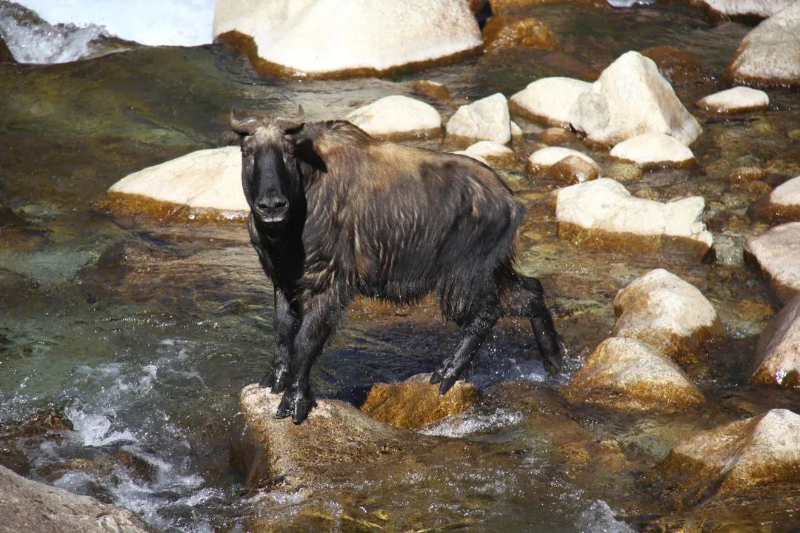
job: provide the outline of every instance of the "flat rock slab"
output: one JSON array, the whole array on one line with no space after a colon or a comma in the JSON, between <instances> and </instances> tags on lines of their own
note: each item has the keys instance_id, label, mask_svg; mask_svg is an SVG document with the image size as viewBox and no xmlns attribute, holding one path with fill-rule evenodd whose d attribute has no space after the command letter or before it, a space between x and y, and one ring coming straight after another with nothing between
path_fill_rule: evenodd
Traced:
<instances>
[{"instance_id":1,"label":"flat rock slab","mask_svg":"<svg viewBox=\"0 0 800 533\"><path fill-rule=\"evenodd\" d=\"M153 533L151 529L131 511L99 502L93 498L73 494L68 491L26 479L0 465L0 531L19 533Z\"/></svg>"},{"instance_id":2,"label":"flat rock slab","mask_svg":"<svg viewBox=\"0 0 800 533\"><path fill-rule=\"evenodd\" d=\"M510 101L511 113L527 119L537 121L548 125L566 127L570 125L570 112L581 94L591 89L591 83L575 79L562 77L552 77L548 78L542 78L531 83L523 90L511 96Z\"/></svg>"},{"instance_id":3,"label":"flat rock slab","mask_svg":"<svg viewBox=\"0 0 800 533\"><path fill-rule=\"evenodd\" d=\"M268 389L253 384L244 388L240 395L240 410L244 417L245 429L235 444L234 458L237 465L247 473L247 487L256 487L278 480L284 486L299 488L325 478L330 469L347 465L367 464L382 460L400 451L415 450L429 442L431 438L398 429L373 419L346 402L334 400L320 400L304 423L295 426L290 419L276 419L274 415L281 398L281 394L271 394Z\"/></svg>"},{"instance_id":4,"label":"flat rock slab","mask_svg":"<svg viewBox=\"0 0 800 533\"><path fill-rule=\"evenodd\" d=\"M725 72L725 77L732 82L778 86L785 85L800 86L800 42L797 38L800 33L800 2L792 2L789 6L761 23L746 35Z\"/></svg>"},{"instance_id":5,"label":"flat rock slab","mask_svg":"<svg viewBox=\"0 0 800 533\"><path fill-rule=\"evenodd\" d=\"M743 112L767 109L769 106L769 96L763 91L747 87L736 87L709 95L697 101L696 106L701 109L712 112L719 113L732 113Z\"/></svg>"},{"instance_id":6,"label":"flat rock slab","mask_svg":"<svg viewBox=\"0 0 800 533\"><path fill-rule=\"evenodd\" d=\"M415 99L399 95L391 95L383 98L350 112L345 118L371 135L383 139L396 141L417 138L441 137L441 118L438 112L433 106Z\"/></svg>"},{"instance_id":7,"label":"flat rock slab","mask_svg":"<svg viewBox=\"0 0 800 533\"><path fill-rule=\"evenodd\" d=\"M303 76L332 77L354 75L374 75L409 65L432 62L470 51L477 51L482 45L481 35L476 18L463 0L409 0L402 2L387 2L383 0L368 0L345 4L337 0L220 0L216 2L213 28L214 41L230 42L246 50L255 67L262 71L289 76Z\"/></svg>"},{"instance_id":8,"label":"flat rock slab","mask_svg":"<svg viewBox=\"0 0 800 533\"><path fill-rule=\"evenodd\" d=\"M449 120L446 127L448 138L464 144L471 143L482 140L486 140L502 144L506 144L511 141L512 136L511 131L510 116L506 97L500 93L496 93L467 105L461 106Z\"/></svg>"},{"instance_id":9,"label":"flat rock slab","mask_svg":"<svg viewBox=\"0 0 800 533\"><path fill-rule=\"evenodd\" d=\"M764 490L786 484L797 486L800 481L800 416L786 409L774 409L762 415L701 432L676 446L656 469L684 494L685 501L693 503L701 499L711 499L745 492L754 487L760 487Z\"/></svg>"},{"instance_id":10,"label":"flat rock slab","mask_svg":"<svg viewBox=\"0 0 800 533\"><path fill-rule=\"evenodd\" d=\"M444 396L439 394L439 385L429 384L430 374L419 374L399 383L378 383L374 384L360 410L378 421L387 423L395 427L406 429L416 429L449 416L465 412L478 402L481 396L480 390L470 383L458 380Z\"/></svg>"},{"instance_id":11,"label":"flat rock slab","mask_svg":"<svg viewBox=\"0 0 800 533\"><path fill-rule=\"evenodd\" d=\"M574 375L562 394L572 403L592 403L619 410L673 412L695 407L706 400L694 384L674 362L646 343L633 338L612 337L602 342Z\"/></svg>"},{"instance_id":12,"label":"flat rock slab","mask_svg":"<svg viewBox=\"0 0 800 533\"><path fill-rule=\"evenodd\" d=\"M800 388L800 294L798 294L772 318L760 336L757 353L757 367L750 380L752 383L783 386Z\"/></svg>"},{"instance_id":13,"label":"flat rock slab","mask_svg":"<svg viewBox=\"0 0 800 533\"><path fill-rule=\"evenodd\" d=\"M659 353L679 363L696 362L702 359L707 343L721 337L723 329L715 309L697 288L664 269L656 269L639 278L618 292L614 300L614 306L617 319L612 332L613 336L637 339L650 345Z\"/></svg>"},{"instance_id":14,"label":"flat rock slab","mask_svg":"<svg viewBox=\"0 0 800 533\"><path fill-rule=\"evenodd\" d=\"M646 168L680 167L690 165L694 160L694 155L688 147L673 137L660 133L650 133L633 137L618 144L611 150L610 155L617 159L639 165Z\"/></svg>"},{"instance_id":15,"label":"flat rock slab","mask_svg":"<svg viewBox=\"0 0 800 533\"><path fill-rule=\"evenodd\" d=\"M702 220L705 204L703 197L690 197L664 203L631 196L624 186L612 179L601 178L596 180L563 188L558 191L556 211L559 238L571 240L574 244L597 248L633 250L656 252L674 248L680 250L691 258L701 259L713 245L713 239Z\"/></svg>"},{"instance_id":16,"label":"flat rock slab","mask_svg":"<svg viewBox=\"0 0 800 533\"><path fill-rule=\"evenodd\" d=\"M647 133L660 133L670 135L688 147L701 133L702 128L694 117L688 112L675 94L670 84L662 77L653 61L637 52L632 51L624 54L605 69L589 90L579 95L569 114L570 122L575 129L586 134L588 140L607 145L614 145L632 137Z\"/></svg>"},{"instance_id":17,"label":"flat rock slab","mask_svg":"<svg viewBox=\"0 0 800 533\"><path fill-rule=\"evenodd\" d=\"M129 175L112 185L107 194L112 207L134 212L146 212L160 218L180 218L192 220L213 219L234 219L247 217L249 207L245 199L241 182L241 151L237 146L196 151L167 162L144 169Z\"/></svg>"},{"instance_id":18,"label":"flat rock slab","mask_svg":"<svg viewBox=\"0 0 800 533\"><path fill-rule=\"evenodd\" d=\"M800 289L800 234L800 221L776 226L763 235L748 237L745 247L745 261L749 264L758 268L769 281L772 288L782 302L787 303Z\"/></svg>"}]
</instances>

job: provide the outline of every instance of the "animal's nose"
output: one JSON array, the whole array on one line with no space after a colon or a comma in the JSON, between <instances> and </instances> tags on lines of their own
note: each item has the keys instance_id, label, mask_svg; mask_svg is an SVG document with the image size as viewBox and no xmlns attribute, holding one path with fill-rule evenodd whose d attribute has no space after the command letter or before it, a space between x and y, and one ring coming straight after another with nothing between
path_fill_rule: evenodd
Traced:
<instances>
[{"instance_id":1,"label":"animal's nose","mask_svg":"<svg viewBox=\"0 0 800 533\"><path fill-rule=\"evenodd\" d=\"M285 208L289 201L284 197L263 197L257 201L256 207L260 210L266 212L273 212Z\"/></svg>"}]
</instances>

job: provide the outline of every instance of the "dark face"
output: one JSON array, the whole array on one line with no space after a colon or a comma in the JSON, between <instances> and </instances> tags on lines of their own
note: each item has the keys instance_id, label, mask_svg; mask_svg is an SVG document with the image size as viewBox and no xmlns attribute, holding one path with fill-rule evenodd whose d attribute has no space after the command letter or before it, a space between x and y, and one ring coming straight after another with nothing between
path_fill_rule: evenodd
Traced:
<instances>
[{"instance_id":1,"label":"dark face","mask_svg":"<svg viewBox=\"0 0 800 533\"><path fill-rule=\"evenodd\" d=\"M254 133L242 139L242 181L245 196L256 219L264 225L278 225L287 221L293 202L297 201L301 186L293 147L285 137L277 128L266 126L258 129Z\"/></svg>"}]
</instances>

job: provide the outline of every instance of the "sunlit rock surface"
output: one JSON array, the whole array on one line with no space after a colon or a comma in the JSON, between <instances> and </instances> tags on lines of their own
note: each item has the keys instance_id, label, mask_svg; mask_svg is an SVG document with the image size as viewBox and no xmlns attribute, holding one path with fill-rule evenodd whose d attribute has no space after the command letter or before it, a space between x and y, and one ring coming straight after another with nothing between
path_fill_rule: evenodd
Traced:
<instances>
[{"instance_id":1,"label":"sunlit rock surface","mask_svg":"<svg viewBox=\"0 0 800 533\"><path fill-rule=\"evenodd\" d=\"M646 274L618 292L614 300L614 306L617 317L612 336L638 339L648 344L660 353L677 362L694 362L702 359L707 342L721 338L723 330L715 309L697 288L664 269L656 269Z\"/></svg>"},{"instance_id":2,"label":"sunlit rock surface","mask_svg":"<svg viewBox=\"0 0 800 533\"><path fill-rule=\"evenodd\" d=\"M348 114L345 118L371 135L381 138L395 140L425 137L439 137L441 133L441 118L437 110L431 105L409 97L397 95L393 95L382 98L363 107L357 109Z\"/></svg>"},{"instance_id":3,"label":"sunlit rock surface","mask_svg":"<svg viewBox=\"0 0 800 533\"><path fill-rule=\"evenodd\" d=\"M506 144L511 141L511 132L510 117L507 100L503 94L497 93L460 107L447 123L447 135L455 141L466 142L473 142L481 140L486 140L502 144Z\"/></svg>"},{"instance_id":4,"label":"sunlit rock surface","mask_svg":"<svg viewBox=\"0 0 800 533\"><path fill-rule=\"evenodd\" d=\"M772 288L783 302L788 302L800 289L800 233L800 222L794 222L775 227L764 234L748 238L745 247L745 260L759 269L769 281Z\"/></svg>"},{"instance_id":5,"label":"sunlit rock surface","mask_svg":"<svg viewBox=\"0 0 800 533\"><path fill-rule=\"evenodd\" d=\"M694 161L694 155L688 147L673 137L659 133L650 133L633 137L618 144L609 152L611 156L620 160L637 164L646 168L674 166L685 166Z\"/></svg>"},{"instance_id":6,"label":"sunlit rock surface","mask_svg":"<svg viewBox=\"0 0 800 533\"><path fill-rule=\"evenodd\" d=\"M573 403L592 403L615 409L634 410L676 411L693 407L705 402L702 394L681 369L671 360L646 343L632 338L611 337L601 343L573 376L564 394Z\"/></svg>"},{"instance_id":7,"label":"sunlit rock surface","mask_svg":"<svg viewBox=\"0 0 800 533\"><path fill-rule=\"evenodd\" d=\"M607 68L589 90L579 95L569 115L572 126L586 134L589 140L604 144L616 144L632 137L647 133L661 133L671 135L687 146L691 144L702 132L700 125L683 106L670 85L659 73L654 62L637 52L630 51L622 55Z\"/></svg>"},{"instance_id":8,"label":"sunlit rock surface","mask_svg":"<svg viewBox=\"0 0 800 533\"><path fill-rule=\"evenodd\" d=\"M507 146L491 141L480 141L466 148L462 153L471 156L477 156L483 159L492 167L504 168L509 167L514 165L516 161L516 157L513 151Z\"/></svg>"},{"instance_id":9,"label":"sunlit rock surface","mask_svg":"<svg viewBox=\"0 0 800 533\"><path fill-rule=\"evenodd\" d=\"M459 381L444 395L439 395L439 384L429 384L430 374L419 374L399 383L378 383L374 384L360 410L376 420L404 429L416 429L449 416L465 412L478 402L481 396L479 389L469 382Z\"/></svg>"},{"instance_id":10,"label":"sunlit rock surface","mask_svg":"<svg viewBox=\"0 0 800 533\"><path fill-rule=\"evenodd\" d=\"M701 197L690 197L664 203L631 196L622 184L606 177L568 187L558 190L556 213L559 237L580 245L592 247L630 250L655 251L676 247L693 257L698 259L704 256L713 243L713 239L702 220L706 201Z\"/></svg>"},{"instance_id":11,"label":"sunlit rock surface","mask_svg":"<svg viewBox=\"0 0 800 533\"><path fill-rule=\"evenodd\" d=\"M274 414L281 399L281 394L271 394L268 389L254 384L244 388L240 395L240 410L244 418L245 428L235 444L234 459L237 465L247 473L247 485L253 487L266 480L278 477L283 478L288 486L297 488L325 476L326 470L341 464L363 464L377 461L400 450L407 450L425 439L373 419L346 402L317 399L317 405L303 424L295 425L289 418L277 419Z\"/></svg>"},{"instance_id":12,"label":"sunlit rock surface","mask_svg":"<svg viewBox=\"0 0 800 533\"><path fill-rule=\"evenodd\" d=\"M800 86L800 41L796 38L800 33L800 2L792 2L790 6L756 26L743 40L725 72L726 78L738 83L754 83L768 85L783 85Z\"/></svg>"},{"instance_id":13,"label":"sunlit rock surface","mask_svg":"<svg viewBox=\"0 0 800 533\"><path fill-rule=\"evenodd\" d=\"M579 96L592 87L592 83L570 78L553 77L539 79L531 83L523 90L511 96L510 101L510 107L513 114L550 125L567 127L570 122L570 111L575 104Z\"/></svg>"},{"instance_id":14,"label":"sunlit rock surface","mask_svg":"<svg viewBox=\"0 0 800 533\"><path fill-rule=\"evenodd\" d=\"M552 49L556 47L556 38L546 24L532 17L509 15L495 15L489 19L483 29L484 46L487 51L496 51L516 47L528 47L546 49Z\"/></svg>"},{"instance_id":15,"label":"sunlit rock surface","mask_svg":"<svg viewBox=\"0 0 800 533\"><path fill-rule=\"evenodd\" d=\"M699 100L696 104L701 109L718 113L732 113L759 110L768 108L769 104L769 96L763 91L746 87L735 87L730 89L709 95Z\"/></svg>"},{"instance_id":16,"label":"sunlit rock surface","mask_svg":"<svg viewBox=\"0 0 800 533\"><path fill-rule=\"evenodd\" d=\"M760 17L767 18L776 14L790 6L795 0L700 0L700 3L708 8L714 14L727 17Z\"/></svg>"},{"instance_id":17,"label":"sunlit rock surface","mask_svg":"<svg viewBox=\"0 0 800 533\"><path fill-rule=\"evenodd\" d=\"M447 86L438 82L430 80L418 80L412 83L412 87L415 92L421 95L423 95L436 100L445 101L450 100L452 96L451 92Z\"/></svg>"},{"instance_id":18,"label":"sunlit rock surface","mask_svg":"<svg viewBox=\"0 0 800 533\"><path fill-rule=\"evenodd\" d=\"M752 383L767 384L773 384L791 387L800 387L800 295L796 295L770 322L761 334L758 346L757 367L751 379Z\"/></svg>"},{"instance_id":19,"label":"sunlit rock surface","mask_svg":"<svg viewBox=\"0 0 800 533\"><path fill-rule=\"evenodd\" d=\"M183 218L235 218L245 216L249 210L241 186L241 153L239 147L227 147L215 149L201 150L129 175L112 185L108 192L113 205L131 211L146 211L151 214L168 217L177 216Z\"/></svg>"},{"instance_id":20,"label":"sunlit rock surface","mask_svg":"<svg viewBox=\"0 0 800 533\"><path fill-rule=\"evenodd\" d=\"M766 490L777 489L780 485L800 483L800 415L785 409L773 409L762 415L728 424L711 430L701 432L676 446L656 469L672 484L688 503L744 493L755 488Z\"/></svg>"},{"instance_id":21,"label":"sunlit rock surface","mask_svg":"<svg viewBox=\"0 0 800 533\"><path fill-rule=\"evenodd\" d=\"M547 167L546 172L547 175L563 183L570 185L594 180L600 178L600 168L597 164L588 162L583 158L574 155L570 155L560 160L551 166Z\"/></svg>"},{"instance_id":22,"label":"sunlit rock surface","mask_svg":"<svg viewBox=\"0 0 800 533\"><path fill-rule=\"evenodd\" d=\"M563 3L565 0L489 0L492 12L496 14L524 10L525 8L554 3ZM566 0L577 3L590 3L594 0Z\"/></svg>"},{"instance_id":23,"label":"sunlit rock surface","mask_svg":"<svg viewBox=\"0 0 800 533\"><path fill-rule=\"evenodd\" d=\"M777 187L764 199L756 203L753 207L754 212L759 216L770 220L785 221L800 221L800 175L783 183Z\"/></svg>"},{"instance_id":24,"label":"sunlit rock surface","mask_svg":"<svg viewBox=\"0 0 800 533\"><path fill-rule=\"evenodd\" d=\"M464 0L412 0L401 2L388 2L381 0L343 3L337 0L220 0L216 3L213 30L214 40L232 42L246 47L256 68L291 75L328 75L343 74L370 75L406 65L437 60L475 49L483 44L475 17Z\"/></svg>"},{"instance_id":25,"label":"sunlit rock surface","mask_svg":"<svg viewBox=\"0 0 800 533\"><path fill-rule=\"evenodd\" d=\"M0 465L0 530L5 532L48 533L152 533L151 529L131 511L111 505L104 504L93 498L76 495L62 489L25 479Z\"/></svg>"},{"instance_id":26,"label":"sunlit rock surface","mask_svg":"<svg viewBox=\"0 0 800 533\"><path fill-rule=\"evenodd\" d=\"M533 152L529 157L527 161L528 169L529 173L534 173L545 169L568 157L576 157L581 159L591 165L597 166L597 163L589 156L576 150L562 147L546 147Z\"/></svg>"}]
</instances>

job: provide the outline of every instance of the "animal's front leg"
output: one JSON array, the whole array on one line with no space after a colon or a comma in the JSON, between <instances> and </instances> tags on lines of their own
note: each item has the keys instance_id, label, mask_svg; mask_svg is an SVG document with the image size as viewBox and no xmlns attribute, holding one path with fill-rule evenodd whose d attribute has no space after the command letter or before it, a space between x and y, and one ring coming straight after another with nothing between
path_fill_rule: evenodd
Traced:
<instances>
[{"instance_id":1,"label":"animal's front leg","mask_svg":"<svg viewBox=\"0 0 800 533\"><path fill-rule=\"evenodd\" d=\"M272 368L261 380L260 385L266 387L270 387L272 393L280 393L286 390L290 381L290 366L294 350L294 344L299 324L299 311L289 298L284 290L276 287L274 291L275 310L274 325L276 337L276 350Z\"/></svg>"},{"instance_id":2,"label":"animal's front leg","mask_svg":"<svg viewBox=\"0 0 800 533\"><path fill-rule=\"evenodd\" d=\"M275 416L281 418L291 416L295 424L302 423L316 404L314 396L310 386L309 378L311 367L323 348L331 333L337 325L346 302L332 292L312 297L304 308L301 323L294 343L295 351L291 366L291 380L289 386L282 399Z\"/></svg>"}]
</instances>

